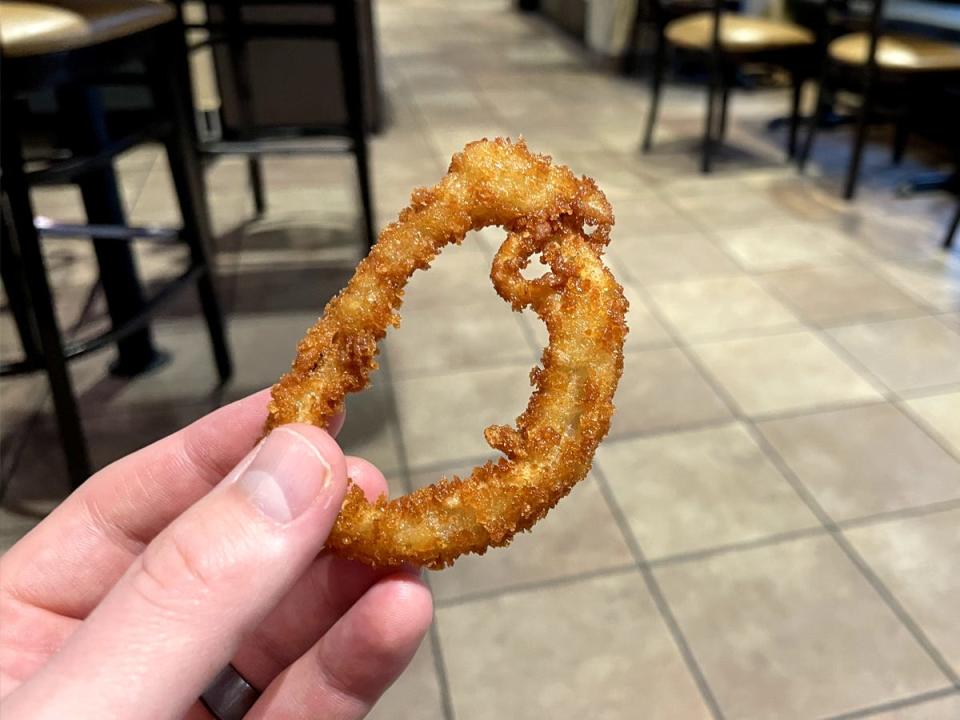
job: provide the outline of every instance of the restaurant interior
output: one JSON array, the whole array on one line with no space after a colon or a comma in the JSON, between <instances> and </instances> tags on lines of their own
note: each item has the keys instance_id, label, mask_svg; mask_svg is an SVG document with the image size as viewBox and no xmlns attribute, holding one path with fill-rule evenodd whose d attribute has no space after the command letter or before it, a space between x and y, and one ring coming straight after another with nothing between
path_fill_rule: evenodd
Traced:
<instances>
[{"instance_id":1,"label":"restaurant interior","mask_svg":"<svg viewBox=\"0 0 960 720\"><path fill-rule=\"evenodd\" d=\"M0 0L3 243L0 318L0 552L10 549L97 471L222 407L270 386L290 367L299 341L418 189L439 183L455 155L476 139L511 138L597 182L616 218L604 258L629 302L623 372L611 425L587 476L544 520L511 544L424 574L435 604L433 624L412 663L369 714L376 719L469 720L516 718L867 718L960 719L960 3L942 0ZM516 312L493 291L490 266L507 233L490 226L447 248L405 288L399 326L383 339L370 387L348 397L339 446L381 469L395 498L502 456L484 440L484 427L513 422L530 397L530 376L549 339L533 311Z\"/></svg>"}]
</instances>

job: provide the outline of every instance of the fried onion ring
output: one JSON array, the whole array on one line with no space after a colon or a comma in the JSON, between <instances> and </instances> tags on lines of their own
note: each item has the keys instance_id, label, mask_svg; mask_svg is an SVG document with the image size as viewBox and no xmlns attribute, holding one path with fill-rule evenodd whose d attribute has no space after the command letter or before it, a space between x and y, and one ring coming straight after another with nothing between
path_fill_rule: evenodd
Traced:
<instances>
[{"instance_id":1,"label":"fried onion ring","mask_svg":"<svg viewBox=\"0 0 960 720\"><path fill-rule=\"evenodd\" d=\"M337 554L379 567L408 563L442 569L464 553L484 553L488 547L506 545L517 532L529 529L588 473L596 447L608 431L614 407L612 401L622 370L626 304L622 289L600 258L614 221L611 206L591 178L576 178L569 169L530 152L523 141L474 141L453 157L448 173L433 189L415 189L410 206L383 233L345 288L327 304L323 315L301 341L291 370L274 386L265 433L284 423L303 422L321 426L342 409L345 395L363 389L376 365L375 357L388 325L398 326L403 288L415 270L427 268L444 244L462 242L467 232L496 224L509 232L494 258L491 276L497 293L517 311L531 307L548 327L550 342L529 378L535 389L515 427L496 425L484 430L487 442L506 456L476 468L467 479L449 478L392 501L368 502L359 487L351 486L326 546ZM551 270L537 279L527 279L520 273L537 253Z\"/></svg>"}]
</instances>

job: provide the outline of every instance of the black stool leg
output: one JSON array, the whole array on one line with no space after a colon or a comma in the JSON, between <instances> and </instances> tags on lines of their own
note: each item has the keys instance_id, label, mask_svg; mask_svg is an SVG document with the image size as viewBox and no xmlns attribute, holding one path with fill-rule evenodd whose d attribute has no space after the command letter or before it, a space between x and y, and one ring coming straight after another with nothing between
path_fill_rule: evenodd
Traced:
<instances>
[{"instance_id":1,"label":"black stool leg","mask_svg":"<svg viewBox=\"0 0 960 720\"><path fill-rule=\"evenodd\" d=\"M38 237L33 221L33 211L24 174L20 139L15 129L10 127L10 114L4 116L3 149L3 192L9 203L12 232L4 230L3 251L6 258L16 258L15 262L22 270L24 288L28 297L47 374L51 389L61 442L64 450L70 482L76 488L91 474L91 464L68 369ZM11 106L4 97L4 106Z\"/></svg>"},{"instance_id":2,"label":"black stool leg","mask_svg":"<svg viewBox=\"0 0 960 720\"><path fill-rule=\"evenodd\" d=\"M102 286L113 325L117 327L139 315L146 303L132 251L129 245L112 240L93 238L93 244L99 267ZM71 83L58 92L59 112L66 138L73 152L80 156L97 154L111 143L105 124L105 114L97 88ZM86 172L77 178L89 223L126 226L126 216L113 167L107 166ZM155 347L148 325L117 342L118 357L111 367L112 374L130 377L156 366L165 358Z\"/></svg>"},{"instance_id":3,"label":"black stool leg","mask_svg":"<svg viewBox=\"0 0 960 720\"><path fill-rule=\"evenodd\" d=\"M248 170L252 194L254 202L255 212L258 217L262 216L266 210L266 200L262 168L262 161L260 155L251 155L248 159Z\"/></svg>"},{"instance_id":4,"label":"black stool leg","mask_svg":"<svg viewBox=\"0 0 960 720\"><path fill-rule=\"evenodd\" d=\"M802 96L803 82L803 76L795 70L792 74L792 89L791 110L787 151L788 159L792 159L796 156L798 131L800 116L800 109Z\"/></svg>"},{"instance_id":5,"label":"black stool leg","mask_svg":"<svg viewBox=\"0 0 960 720\"><path fill-rule=\"evenodd\" d=\"M727 126L729 93L730 87L725 81L721 90L719 110L719 115L717 119L717 129L716 136L717 142L721 143L725 141Z\"/></svg>"},{"instance_id":6,"label":"black stool leg","mask_svg":"<svg viewBox=\"0 0 960 720\"><path fill-rule=\"evenodd\" d=\"M354 0L339 0L336 4L336 19L338 30L337 42L339 53L344 94L357 169L366 239L368 247L372 247L376 240L372 197L369 173L369 165L363 92L364 84L359 55L359 34Z\"/></svg>"},{"instance_id":7,"label":"black stool leg","mask_svg":"<svg viewBox=\"0 0 960 720\"><path fill-rule=\"evenodd\" d=\"M960 228L960 201L958 201L956 210L943 241L942 246L944 249L948 249L952 248L955 236Z\"/></svg>"},{"instance_id":8,"label":"black stool leg","mask_svg":"<svg viewBox=\"0 0 960 720\"><path fill-rule=\"evenodd\" d=\"M202 167L198 156L191 104L186 50L182 45L182 34L178 34L175 27L166 36L156 57L150 59L150 78L157 108L161 110L167 108L173 121L172 132L164 139L183 222L182 234L190 249L192 264L201 270L197 280L198 293L210 336L220 381L224 383L232 376L232 362L226 337L222 311L215 287L209 249L212 243L212 234L202 176Z\"/></svg>"},{"instance_id":9,"label":"black stool leg","mask_svg":"<svg viewBox=\"0 0 960 720\"><path fill-rule=\"evenodd\" d=\"M825 78L821 77L817 98L815 110L808 124L808 132L797 160L798 168L801 173L804 171L808 160L811 153L818 130L824 121L826 117L828 107L827 102L827 91Z\"/></svg>"},{"instance_id":10,"label":"black stool leg","mask_svg":"<svg viewBox=\"0 0 960 720\"><path fill-rule=\"evenodd\" d=\"M654 56L651 81L651 94L647 122L642 144L642 150L645 154L651 149L654 130L657 118L662 90L662 84L666 63L666 42L662 27L658 27L657 36L657 43Z\"/></svg>"},{"instance_id":11,"label":"black stool leg","mask_svg":"<svg viewBox=\"0 0 960 720\"><path fill-rule=\"evenodd\" d=\"M701 172L705 174L710 173L712 166L712 159L714 148L714 131L720 98L718 97L722 92L719 81L713 76L708 87L706 115L704 126L704 133L701 163Z\"/></svg>"}]
</instances>

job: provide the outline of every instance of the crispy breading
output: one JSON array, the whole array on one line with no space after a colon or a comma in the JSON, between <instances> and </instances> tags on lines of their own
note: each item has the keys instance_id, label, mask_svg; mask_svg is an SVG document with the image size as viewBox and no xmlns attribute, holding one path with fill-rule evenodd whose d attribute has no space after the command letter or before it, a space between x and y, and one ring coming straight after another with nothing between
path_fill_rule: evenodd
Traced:
<instances>
[{"instance_id":1,"label":"crispy breading","mask_svg":"<svg viewBox=\"0 0 960 720\"><path fill-rule=\"evenodd\" d=\"M514 427L491 426L484 436L505 457L474 469L468 478L445 479L393 501L368 502L359 487L351 487L326 546L334 552L378 567L409 563L440 569L465 553L484 553L488 547L506 545L517 532L529 529L588 473L597 445L607 433L614 408L612 399L622 372L626 303L622 289L600 258L614 220L611 207L594 182L529 151L523 141L476 141L454 156L446 176L434 188L414 190L410 205L381 235L344 290L329 302L322 316L301 341L292 369L274 386L265 433L283 423L304 422L323 427L342 408L345 395L365 388L376 365L377 345L389 325L398 326L404 286L415 270L426 269L445 244L462 242L467 232L493 225L503 226L509 234L495 256L491 275L496 291L517 311L531 307L546 324L550 339L539 366L531 370L532 397ZM551 268L541 277L529 281L521 273L535 253Z\"/></svg>"}]
</instances>

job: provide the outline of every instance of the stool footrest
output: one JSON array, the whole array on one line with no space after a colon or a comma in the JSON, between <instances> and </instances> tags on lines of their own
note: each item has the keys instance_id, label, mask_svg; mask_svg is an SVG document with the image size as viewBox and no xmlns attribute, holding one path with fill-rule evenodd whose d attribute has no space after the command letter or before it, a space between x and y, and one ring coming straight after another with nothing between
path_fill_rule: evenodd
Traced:
<instances>
[{"instance_id":1,"label":"stool footrest","mask_svg":"<svg viewBox=\"0 0 960 720\"><path fill-rule=\"evenodd\" d=\"M181 240L181 233L180 229L157 226L132 226L97 224L82 224L58 223L43 216L37 216L34 221L34 225L43 238L63 239L68 238L92 238L123 241L128 241L136 239L144 239L162 243L173 243Z\"/></svg>"}]
</instances>

